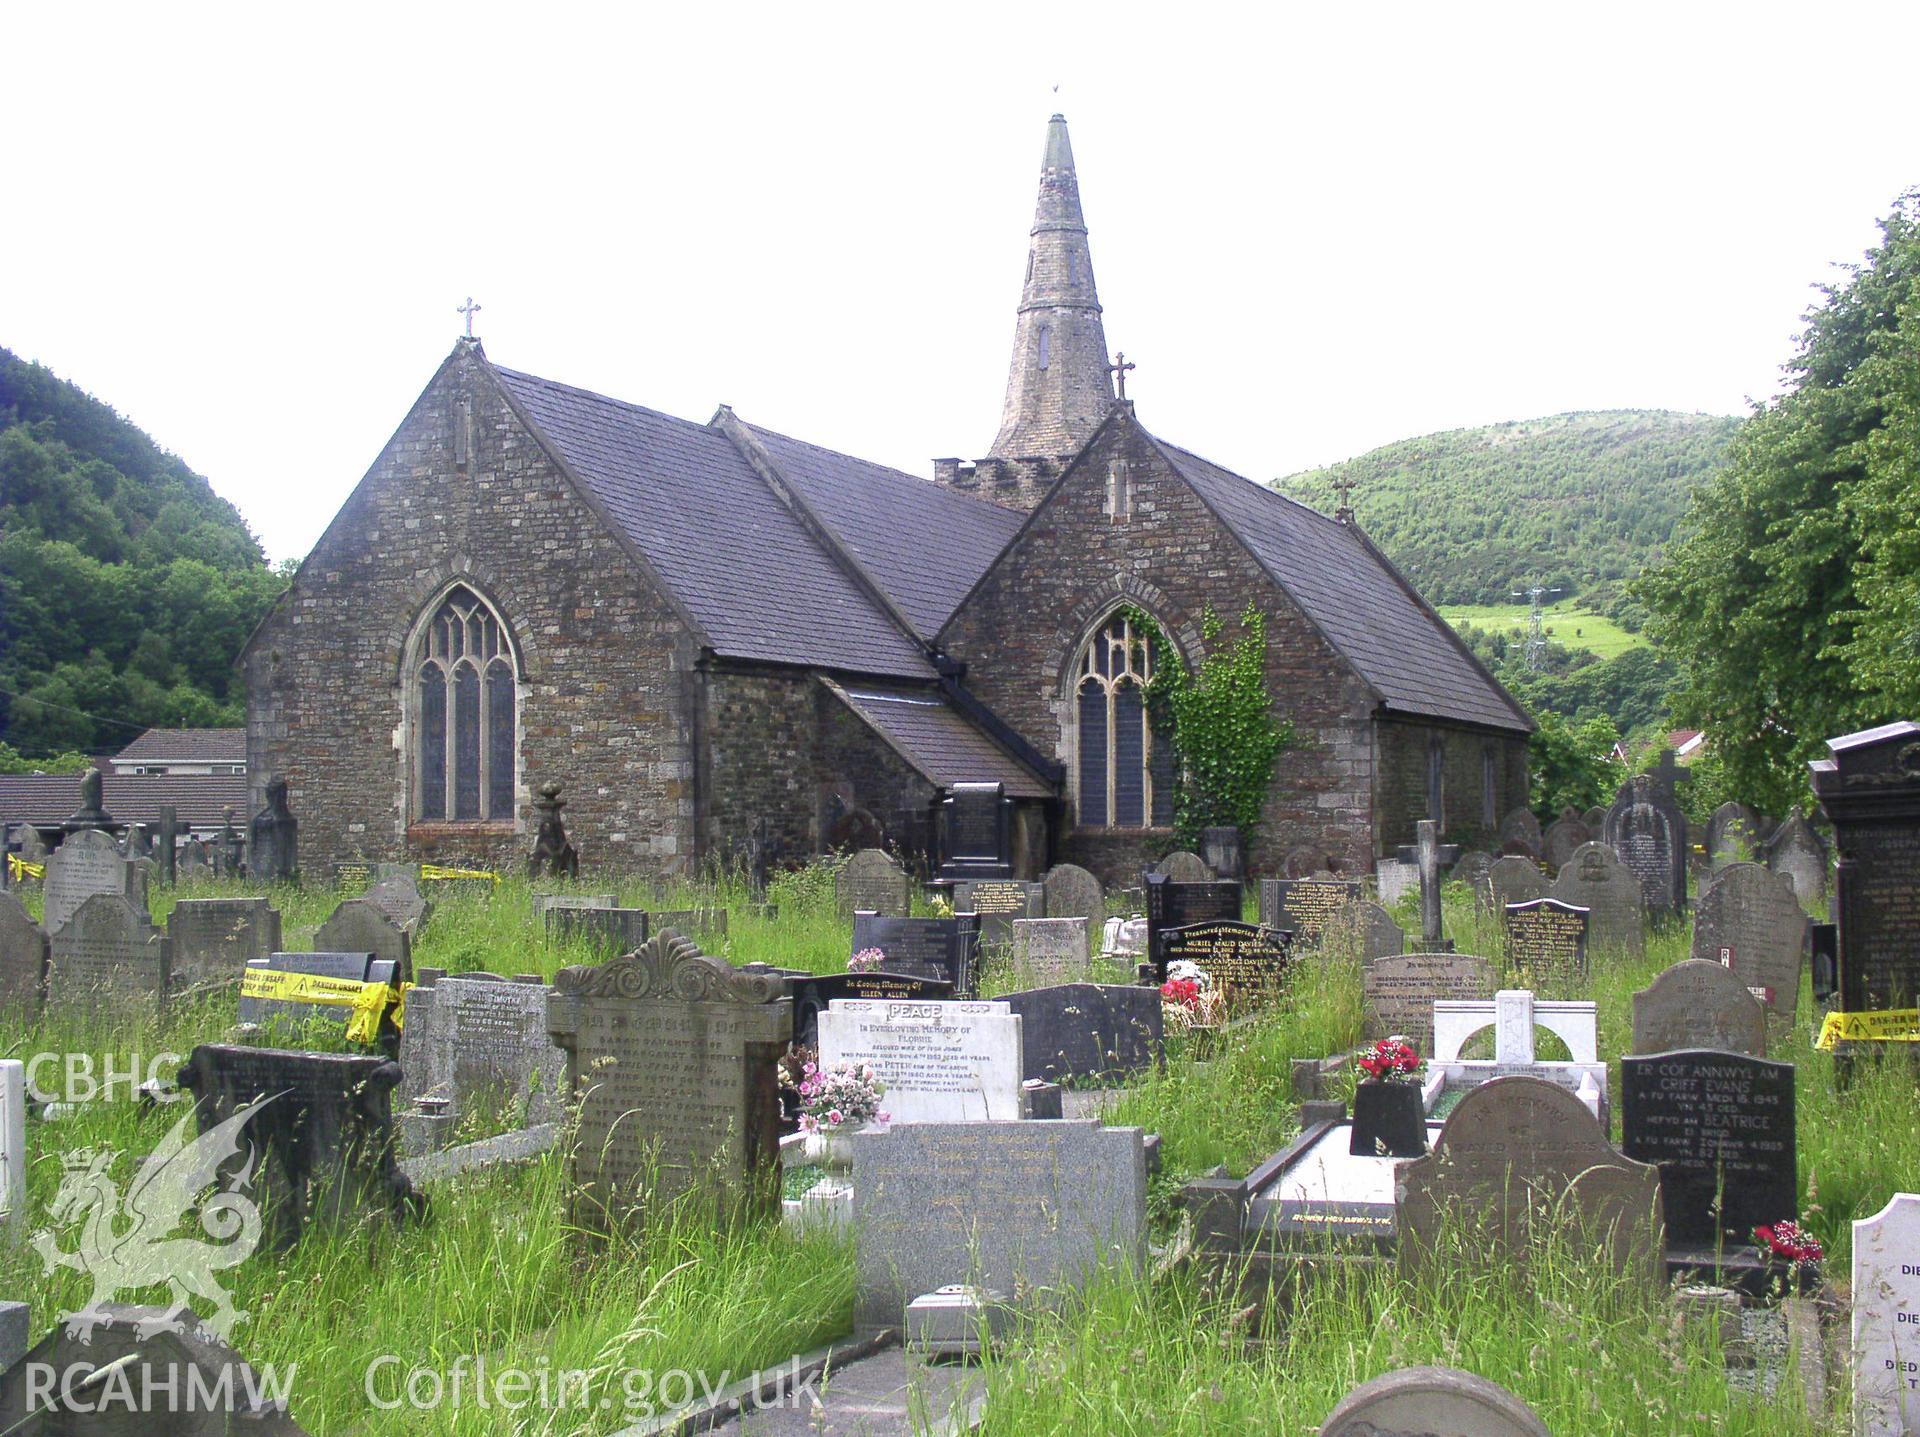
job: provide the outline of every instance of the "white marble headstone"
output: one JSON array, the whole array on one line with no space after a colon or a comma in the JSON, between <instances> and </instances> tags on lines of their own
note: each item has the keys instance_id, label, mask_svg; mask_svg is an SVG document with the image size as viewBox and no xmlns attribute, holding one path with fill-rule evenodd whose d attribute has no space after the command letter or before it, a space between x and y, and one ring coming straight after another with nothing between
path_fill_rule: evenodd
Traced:
<instances>
[{"instance_id":1,"label":"white marble headstone","mask_svg":"<svg viewBox=\"0 0 1920 1437\"><path fill-rule=\"evenodd\" d=\"M826 1068L849 1063L867 1063L886 1089L880 1105L894 1123L1019 1119L1023 1061L1020 1019L1005 1002L833 1000L819 1019L819 1062Z\"/></svg>"},{"instance_id":2,"label":"white marble headstone","mask_svg":"<svg viewBox=\"0 0 1920 1437\"><path fill-rule=\"evenodd\" d=\"M1913 1437L1920 1432L1920 1194L1898 1193L1877 1215L1853 1222L1852 1357L1854 1372L1854 1437Z\"/></svg>"}]
</instances>

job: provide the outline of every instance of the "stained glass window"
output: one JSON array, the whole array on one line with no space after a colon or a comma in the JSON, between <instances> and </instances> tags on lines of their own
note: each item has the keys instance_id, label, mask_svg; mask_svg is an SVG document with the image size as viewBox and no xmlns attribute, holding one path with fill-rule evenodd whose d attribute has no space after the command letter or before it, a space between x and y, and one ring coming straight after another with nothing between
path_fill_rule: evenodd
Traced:
<instances>
[{"instance_id":1,"label":"stained glass window","mask_svg":"<svg viewBox=\"0 0 1920 1437\"><path fill-rule=\"evenodd\" d=\"M1078 824L1083 827L1139 828L1172 826L1175 768L1172 747L1164 735L1155 735L1144 693L1153 675L1151 647L1125 615L1114 615L1093 635L1083 653L1076 693L1078 741Z\"/></svg>"},{"instance_id":2,"label":"stained glass window","mask_svg":"<svg viewBox=\"0 0 1920 1437\"><path fill-rule=\"evenodd\" d=\"M506 822L514 818L517 688L513 656L497 613L471 589L461 585L450 592L428 620L418 638L414 704L415 766L414 818L419 821Z\"/></svg>"}]
</instances>

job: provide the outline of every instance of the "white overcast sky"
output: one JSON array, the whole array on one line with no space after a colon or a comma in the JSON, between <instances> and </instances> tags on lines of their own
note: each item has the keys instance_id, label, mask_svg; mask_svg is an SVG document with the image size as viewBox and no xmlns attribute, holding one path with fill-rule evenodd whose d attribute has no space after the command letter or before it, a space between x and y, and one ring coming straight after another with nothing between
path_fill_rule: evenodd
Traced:
<instances>
[{"instance_id":1,"label":"white overcast sky","mask_svg":"<svg viewBox=\"0 0 1920 1437\"><path fill-rule=\"evenodd\" d=\"M0 242L0 345L45 363L127 414L234 500L275 558L304 555L459 334L455 306L470 292L484 306L476 327L496 361L703 421L724 400L751 420L925 475L934 455L979 456L995 432L1047 114L1069 115L1109 342L1139 363L1130 388L1150 428L1259 479L1426 432L1576 409L1634 406L1731 413L1774 391L1813 287L1875 240L1875 221L1920 174L1912 63L1920 48L1920 4L1197 5L321 6L11 4L0 10L8 151Z\"/></svg>"}]
</instances>

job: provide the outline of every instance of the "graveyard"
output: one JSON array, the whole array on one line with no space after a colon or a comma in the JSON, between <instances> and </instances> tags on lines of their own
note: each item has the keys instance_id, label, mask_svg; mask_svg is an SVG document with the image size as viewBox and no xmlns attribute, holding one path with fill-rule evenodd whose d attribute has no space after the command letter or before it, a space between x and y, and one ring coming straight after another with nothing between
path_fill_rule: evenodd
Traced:
<instances>
[{"instance_id":1,"label":"graveyard","mask_svg":"<svg viewBox=\"0 0 1920 1437\"><path fill-rule=\"evenodd\" d=\"M1182 863L1113 895L1053 885L1077 918L1048 917L1047 884L926 890L877 854L670 886L591 872L579 882L344 869L331 887L181 871L171 887L81 842L82 878L52 876L0 898L8 1003L0 1052L75 1055L34 1073L21 1210L4 1220L70 1249L90 1216L61 1199L86 1152L150 1153L191 1113L206 1128L244 1101L250 1053L288 1052L275 1075L354 1064L346 1092L377 1092L386 1146L343 1191L269 1184L261 1248L224 1274L237 1348L255 1368L298 1371L290 1414L305 1432L525 1432L519 1408L409 1404L401 1384L418 1367L423 1394L455 1369L564 1373L574 1386L540 1415L541 1432L646 1431L632 1373L698 1374L717 1386L803 1358L839 1353L848 1393L905 1325L926 1350L968 1354L912 1368L938 1418L1010 1433L1109 1430L1116 1413L1156 1431L1309 1430L1366 1378L1429 1365L1468 1371L1515 1396L1554 1432L1843 1432L1853 1401L1844 1299L1857 1221L1876 1243L1920 1167L1911 1065L1817 1049L1815 974L1798 949L1764 959L1764 933L1807 920L1746 894L1752 863L1683 896L1685 915L1625 932L1587 922L1607 901L1600 860L1567 854L1568 885L1500 880L1500 865L1415 850L1413 883L1384 911L1358 881L1219 882ZM742 1076L800 1038L825 1064L866 1061L888 1077L888 1118L823 1160L742 1095ZM1570 1146L1541 1170L1618 1176L1556 1212L1490 1220L1484 1194L1450 1207L1473 1125L1497 1098L1526 1103L1492 1152L1501 1168L1558 1126ZM1423 1060L1428 1157L1348 1156L1356 1054L1387 1031L1407 1034ZM40 1319L88 1304L88 1274L43 1263L39 1239L0 1244L0 1288ZM376 986L410 972L405 1031L357 1039L323 985ZM1818 1278L1787 1281L1748 1260L1753 1225L1800 1220L1825 1250ZM320 1168L367 1131L349 1110L266 1142L279 1164ZM1162 1023L1160 980L1184 962L1213 971L1222 1022ZM663 1017L641 1062L622 1030L691 996L740 1016L693 1042ZM997 1295L939 1317L923 1295L958 1282ZM641 1119L658 1145L619 1141L620 1124ZM1666 1230L1650 1236L1641 1207L1658 1193ZM166 1286L119 1294L167 1307Z\"/></svg>"}]
</instances>

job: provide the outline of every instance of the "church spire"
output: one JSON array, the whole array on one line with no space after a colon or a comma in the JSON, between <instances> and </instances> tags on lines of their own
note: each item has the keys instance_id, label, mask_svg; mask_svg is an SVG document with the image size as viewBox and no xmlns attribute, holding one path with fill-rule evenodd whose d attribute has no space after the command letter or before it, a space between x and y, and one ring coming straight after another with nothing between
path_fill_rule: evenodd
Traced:
<instances>
[{"instance_id":1,"label":"church spire","mask_svg":"<svg viewBox=\"0 0 1920 1437\"><path fill-rule=\"evenodd\" d=\"M994 459L1075 454L1109 413L1114 403L1108 356L1066 120L1056 113L1049 122L1026 276L1017 317L1014 349L1000 428L989 453Z\"/></svg>"}]
</instances>

